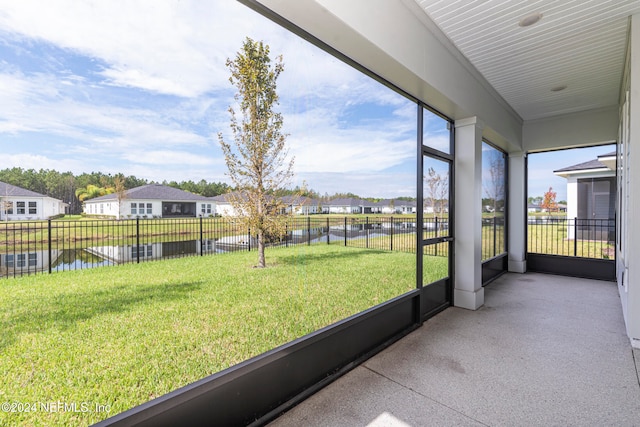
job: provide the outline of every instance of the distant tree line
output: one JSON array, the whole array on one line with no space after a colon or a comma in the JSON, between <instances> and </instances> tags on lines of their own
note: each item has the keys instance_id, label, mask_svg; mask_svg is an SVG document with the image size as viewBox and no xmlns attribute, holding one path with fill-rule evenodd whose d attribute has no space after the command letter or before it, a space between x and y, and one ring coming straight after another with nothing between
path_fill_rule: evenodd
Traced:
<instances>
[{"instance_id":1,"label":"distant tree line","mask_svg":"<svg viewBox=\"0 0 640 427\"><path fill-rule=\"evenodd\" d=\"M98 190L95 194L100 194L99 190L111 188L115 191L122 185L125 190L156 182L132 176L126 176L122 174L115 175L98 172L84 173L76 175L70 172L59 172L54 170L44 169L37 170L14 167L0 170L0 181L55 198L63 201L69 205L69 213L74 214L82 213L82 201L92 197L77 197L84 192L78 190L94 187ZM206 197L212 197L230 192L235 189L224 182L209 182L203 179L197 182L191 180L178 182L174 180L170 181L164 180L161 184L176 188ZM299 195L325 201L338 198L357 198L374 202L383 200L379 198L364 198L349 192L344 193L338 192L331 195L327 193L323 195L312 189L298 186L291 189L281 189L275 196ZM415 198L407 197L397 197L396 200L415 201Z\"/></svg>"},{"instance_id":2,"label":"distant tree line","mask_svg":"<svg viewBox=\"0 0 640 427\"><path fill-rule=\"evenodd\" d=\"M121 186L126 190L155 182L133 176L125 176L121 174L112 175L99 172L83 173L77 176L70 172L59 172L54 170L40 169L7 168L0 170L0 181L55 198L63 201L69 205L69 212L73 214L82 213L82 201L92 197L77 197L84 193L78 190L95 187L99 189L117 188ZM227 193L233 189L227 184L220 182L209 182L202 180L195 182L190 180L180 182L172 181L168 182L164 180L162 184L207 197L211 197ZM101 191L96 191L95 195L99 195Z\"/></svg>"}]
</instances>

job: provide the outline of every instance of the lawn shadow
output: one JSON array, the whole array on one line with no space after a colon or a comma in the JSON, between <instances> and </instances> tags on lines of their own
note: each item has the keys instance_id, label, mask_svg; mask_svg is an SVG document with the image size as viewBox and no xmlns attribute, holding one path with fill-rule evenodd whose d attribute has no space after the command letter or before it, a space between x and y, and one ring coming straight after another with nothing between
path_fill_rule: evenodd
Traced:
<instances>
[{"instance_id":1,"label":"lawn shadow","mask_svg":"<svg viewBox=\"0 0 640 427\"><path fill-rule=\"evenodd\" d=\"M35 307L21 311L15 315L6 317L0 326L3 331L0 341L0 349L4 349L13 343L21 334L42 332L54 330L66 330L74 327L77 323L85 321L101 315L124 312L151 301L162 302L175 301L185 298L192 292L201 287L203 281L154 285L121 285L95 291L87 291L70 294L59 295L47 301L47 307Z\"/></svg>"}]
</instances>

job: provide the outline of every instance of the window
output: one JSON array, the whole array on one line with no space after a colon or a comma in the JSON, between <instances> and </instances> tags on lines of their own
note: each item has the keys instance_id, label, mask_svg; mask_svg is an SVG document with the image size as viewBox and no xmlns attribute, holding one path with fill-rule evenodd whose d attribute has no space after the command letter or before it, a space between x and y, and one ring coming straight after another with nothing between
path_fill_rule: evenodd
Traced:
<instances>
[{"instance_id":1,"label":"window","mask_svg":"<svg viewBox=\"0 0 640 427\"><path fill-rule=\"evenodd\" d=\"M488 143L483 141L482 146L482 240L482 261L486 260L502 254L506 251L506 227L505 220L506 198L506 154Z\"/></svg>"},{"instance_id":2,"label":"window","mask_svg":"<svg viewBox=\"0 0 640 427\"><path fill-rule=\"evenodd\" d=\"M269 44L272 58L282 53L286 69L278 83L279 104L274 109L282 113L287 139L297 174L289 188L306 185L321 194L349 194L385 200L385 208L400 208L407 214L382 222L362 217L347 217L348 212L373 212L375 202L365 201L342 205L340 217L327 218L303 217L281 242L269 235L269 242L279 246L304 242L305 250L280 248L267 253L267 265L273 262L286 271L281 295L274 291L268 302L284 302L284 321L276 333L255 334L266 321L259 316L247 316L247 328L232 328L227 342L207 344L232 347L234 342L246 343L249 350L239 356L251 357L267 349L263 341L274 339L276 346L334 323L407 293L416 294L416 282L423 281L417 266L428 265L424 274L449 270L448 253L424 254L434 262L416 261L418 235L416 213L422 211L415 198L422 199L422 176L416 172L418 123L422 122L416 102L343 62L263 17L255 15L239 2L211 2L212 9L225 3L222 13L214 15L229 27L235 34L215 34L221 22L207 22L206 40L221 39L229 41L224 49L225 57L233 57L246 35ZM119 85L113 99L132 95L119 111L126 125L131 115L161 119L162 130L186 128L186 122L198 124L204 119L196 114L196 100L164 93L156 100L146 81L140 86ZM118 207L118 215L127 211L124 203L129 203L129 219L148 214L197 217L197 203L204 214L213 214L214 202L156 201L157 210L149 203L139 203L134 195ZM126 245L121 257L120 249L105 247L95 254L75 254L79 263L100 254L114 253L115 260L151 259L155 254L145 235L140 246L132 237L130 220L116 245ZM229 117L225 112L236 91L227 82L229 70L218 60L216 71L225 74L204 96L217 96L210 108L220 113L221 132L230 138ZM451 154L451 134L444 119L439 115L424 126L424 145ZM255 256L254 231L230 217L221 230L230 244L251 246ZM149 331L140 347L150 351L140 354L156 367L154 343L165 344L154 336L158 331ZM193 365L192 376L209 375L213 366L229 363L223 359L215 364L192 362L178 356L185 366ZM175 298L196 292L199 286L180 286L181 280L168 288ZM211 171L208 162L191 161L194 175L213 172L215 177L224 170ZM197 142L188 132L179 131L166 138L174 143L186 137L187 147ZM192 232L172 238L189 239L217 238L209 229L205 233ZM435 195L440 216L447 216L448 196ZM89 71L90 76L112 65L98 61ZM228 19L225 13L236 8L242 12L241 20ZM133 289L132 298L149 296L149 288ZM223 301L219 308L236 309L235 301ZM272 308L257 299L258 308L268 314ZM318 301L332 305L318 314ZM440 237L447 229L440 221L436 230ZM186 112L175 109L176 103L190 107ZM131 390L124 387L120 394L132 396ZM230 354L230 364L238 361L238 355ZM106 107L111 99L94 101ZM315 285L319 293L308 292L308 286ZM154 156L162 152L165 142L161 142ZM156 254L163 255L164 249L158 243ZM76 395L87 393L77 384ZM152 227L139 227L149 235ZM256 276L260 272L248 270L247 275ZM260 279L252 289L263 288ZM224 241L219 243L220 250L227 250ZM211 312L206 306L191 308ZM407 298L400 303L415 306ZM96 94L103 91L87 86ZM141 396L153 393L143 389ZM206 374L198 371L205 364ZM324 200L317 200L314 205L324 204ZM168 179L172 171L165 167ZM97 213L95 200L91 209ZM124 152L125 160L133 157ZM191 83L187 77L180 82ZM146 106L154 108L147 114ZM149 141L138 141L141 146Z\"/></svg>"},{"instance_id":3,"label":"window","mask_svg":"<svg viewBox=\"0 0 640 427\"><path fill-rule=\"evenodd\" d=\"M149 257L149 258L153 256L153 246L150 244L148 245L132 246L131 251L131 255L133 259L137 259L139 255L140 258Z\"/></svg>"},{"instance_id":4,"label":"window","mask_svg":"<svg viewBox=\"0 0 640 427\"><path fill-rule=\"evenodd\" d=\"M37 253L29 253L28 258L28 262L30 267L36 267L38 258Z\"/></svg>"},{"instance_id":5,"label":"window","mask_svg":"<svg viewBox=\"0 0 640 427\"><path fill-rule=\"evenodd\" d=\"M14 261L14 256L13 254L9 254L5 256L5 265L10 268L13 268L15 260Z\"/></svg>"},{"instance_id":6,"label":"window","mask_svg":"<svg viewBox=\"0 0 640 427\"><path fill-rule=\"evenodd\" d=\"M14 211L14 206L12 201L5 201L4 204L5 213L8 215L12 215Z\"/></svg>"},{"instance_id":7,"label":"window","mask_svg":"<svg viewBox=\"0 0 640 427\"><path fill-rule=\"evenodd\" d=\"M100 203L100 214L103 214L104 212L104 204L102 203Z\"/></svg>"},{"instance_id":8,"label":"window","mask_svg":"<svg viewBox=\"0 0 640 427\"><path fill-rule=\"evenodd\" d=\"M16 201L17 211L16 213L19 215L25 215L26 213L26 202L22 201L18 201L17 203Z\"/></svg>"},{"instance_id":9,"label":"window","mask_svg":"<svg viewBox=\"0 0 640 427\"><path fill-rule=\"evenodd\" d=\"M26 265L26 254L18 254L16 260L16 267L25 267Z\"/></svg>"},{"instance_id":10,"label":"window","mask_svg":"<svg viewBox=\"0 0 640 427\"><path fill-rule=\"evenodd\" d=\"M37 202L33 201L29 201L31 202L28 202L29 212L29 214L37 214Z\"/></svg>"}]
</instances>

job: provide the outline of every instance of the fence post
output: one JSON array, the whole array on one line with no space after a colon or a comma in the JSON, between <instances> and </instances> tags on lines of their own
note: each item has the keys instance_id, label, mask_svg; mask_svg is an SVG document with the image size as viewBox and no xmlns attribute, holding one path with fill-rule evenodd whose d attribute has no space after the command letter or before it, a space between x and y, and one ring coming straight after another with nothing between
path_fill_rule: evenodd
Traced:
<instances>
[{"instance_id":1,"label":"fence post","mask_svg":"<svg viewBox=\"0 0 640 427\"><path fill-rule=\"evenodd\" d=\"M285 223L285 247L289 248L288 247L288 240L289 242L288 235L288 223Z\"/></svg>"},{"instance_id":2,"label":"fence post","mask_svg":"<svg viewBox=\"0 0 640 427\"><path fill-rule=\"evenodd\" d=\"M577 256L577 229L578 231L577 223L578 219L576 216L574 219L574 256Z\"/></svg>"},{"instance_id":3,"label":"fence post","mask_svg":"<svg viewBox=\"0 0 640 427\"><path fill-rule=\"evenodd\" d=\"M435 232L435 236L437 239L439 232L439 220L437 216L434 217L435 223L434 222ZM438 256L438 244L435 244L434 247L434 256Z\"/></svg>"},{"instance_id":4,"label":"fence post","mask_svg":"<svg viewBox=\"0 0 640 427\"><path fill-rule=\"evenodd\" d=\"M497 235L496 220L497 219L494 214L493 221L493 256L496 256L496 239Z\"/></svg>"},{"instance_id":5,"label":"fence post","mask_svg":"<svg viewBox=\"0 0 640 427\"><path fill-rule=\"evenodd\" d=\"M248 229L248 251L251 251L251 235L250 226Z\"/></svg>"},{"instance_id":6,"label":"fence post","mask_svg":"<svg viewBox=\"0 0 640 427\"><path fill-rule=\"evenodd\" d=\"M366 218L365 227L366 245L367 250L369 247L369 229L368 224L369 226L368 216Z\"/></svg>"},{"instance_id":7,"label":"fence post","mask_svg":"<svg viewBox=\"0 0 640 427\"><path fill-rule=\"evenodd\" d=\"M51 238L52 228L51 219L48 219L48 259L49 257L48 273L51 274L52 272L52 236Z\"/></svg>"},{"instance_id":8,"label":"fence post","mask_svg":"<svg viewBox=\"0 0 640 427\"><path fill-rule=\"evenodd\" d=\"M203 218L204 217L200 216L199 224L200 230L200 255L203 256L204 254L204 249L203 230Z\"/></svg>"},{"instance_id":9,"label":"fence post","mask_svg":"<svg viewBox=\"0 0 640 427\"><path fill-rule=\"evenodd\" d=\"M347 245L347 218L345 215L344 220L344 240L345 248Z\"/></svg>"},{"instance_id":10,"label":"fence post","mask_svg":"<svg viewBox=\"0 0 640 427\"><path fill-rule=\"evenodd\" d=\"M137 257L136 262L139 263L140 261L140 241L139 222L139 217L137 217L136 220L136 259Z\"/></svg>"},{"instance_id":11,"label":"fence post","mask_svg":"<svg viewBox=\"0 0 640 427\"><path fill-rule=\"evenodd\" d=\"M393 217L390 217L390 227L391 231L390 236L390 251L393 251L393 242L394 228Z\"/></svg>"},{"instance_id":12,"label":"fence post","mask_svg":"<svg viewBox=\"0 0 640 427\"><path fill-rule=\"evenodd\" d=\"M327 226L327 243L329 246L330 242L330 222L328 217L326 218Z\"/></svg>"},{"instance_id":13,"label":"fence post","mask_svg":"<svg viewBox=\"0 0 640 427\"><path fill-rule=\"evenodd\" d=\"M311 217L307 216L307 228L308 246L312 245L311 244L311 239L310 222L310 218Z\"/></svg>"}]
</instances>

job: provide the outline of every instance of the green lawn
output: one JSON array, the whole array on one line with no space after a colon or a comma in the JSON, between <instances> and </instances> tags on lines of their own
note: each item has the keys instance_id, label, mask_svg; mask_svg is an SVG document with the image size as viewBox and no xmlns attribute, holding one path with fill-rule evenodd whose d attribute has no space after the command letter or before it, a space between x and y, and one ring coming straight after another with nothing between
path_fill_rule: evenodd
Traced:
<instances>
[{"instance_id":1,"label":"green lawn","mask_svg":"<svg viewBox=\"0 0 640 427\"><path fill-rule=\"evenodd\" d=\"M615 246L614 241L581 239L576 240L568 238L568 232L566 223L559 223L556 225L544 225L528 224L528 252L533 253L581 257L603 259L615 259Z\"/></svg>"},{"instance_id":2,"label":"green lawn","mask_svg":"<svg viewBox=\"0 0 640 427\"><path fill-rule=\"evenodd\" d=\"M0 425L84 425L93 423L161 395L411 290L415 287L415 254L380 251L328 245L315 245L267 250L268 269L253 269L258 254L253 252L186 258L0 280L0 319L2 331L0 338L0 402L63 402L89 406L87 413L64 412L0 413ZM446 257L427 257L425 263L426 279L446 276ZM95 413L95 404L108 405L109 412Z\"/></svg>"}]
</instances>

